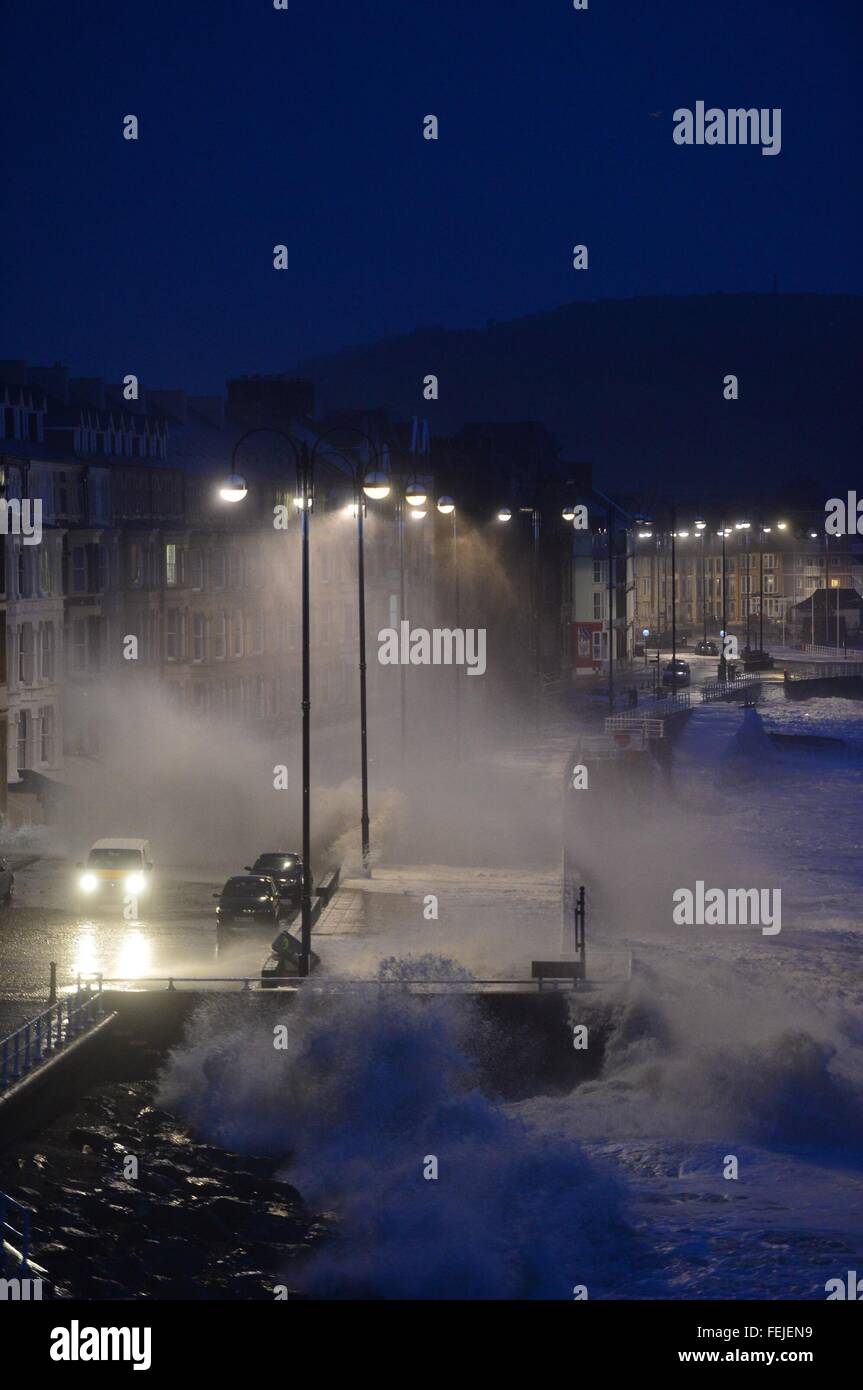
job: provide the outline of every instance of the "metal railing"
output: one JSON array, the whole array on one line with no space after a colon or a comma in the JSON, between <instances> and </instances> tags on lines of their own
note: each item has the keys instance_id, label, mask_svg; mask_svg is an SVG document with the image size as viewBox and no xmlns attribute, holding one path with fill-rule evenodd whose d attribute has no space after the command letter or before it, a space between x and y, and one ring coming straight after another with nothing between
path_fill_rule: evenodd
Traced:
<instances>
[{"instance_id":1,"label":"metal railing","mask_svg":"<svg viewBox=\"0 0 863 1390\"><path fill-rule=\"evenodd\" d=\"M96 977L95 981L78 986L74 992L62 997L48 1008L0 1041L0 1094L44 1061L98 1022L102 1016L101 977Z\"/></svg>"},{"instance_id":2,"label":"metal railing","mask_svg":"<svg viewBox=\"0 0 863 1390\"><path fill-rule=\"evenodd\" d=\"M650 716L662 718L690 708L691 699L689 690L673 694L657 695L656 699L649 703Z\"/></svg>"},{"instance_id":3,"label":"metal railing","mask_svg":"<svg viewBox=\"0 0 863 1390\"><path fill-rule=\"evenodd\" d=\"M640 713L634 710L606 717L605 722L605 736L612 736L619 733L641 731L644 740L664 737L664 722L662 718L652 714Z\"/></svg>"},{"instance_id":4,"label":"metal railing","mask_svg":"<svg viewBox=\"0 0 863 1390\"><path fill-rule=\"evenodd\" d=\"M415 990L436 990L465 989L485 990L498 988L536 991L537 981L528 978L470 979L447 979L431 980L423 978L382 980L374 978L348 976L326 977L315 974L309 977L293 976L267 976L263 982L260 976L246 977L167 977L106 977L103 981L104 986L129 985L140 989L159 984L165 985L165 992L178 991L178 986L196 987L235 985L241 986L240 993L257 993L275 985L286 986L327 993L339 993L357 986L377 986L385 990L407 985Z\"/></svg>"},{"instance_id":5,"label":"metal railing","mask_svg":"<svg viewBox=\"0 0 863 1390\"><path fill-rule=\"evenodd\" d=\"M860 650L851 650L839 648L832 646L804 643L801 649L805 652L815 656L822 656L831 658L834 662L845 661L860 661Z\"/></svg>"},{"instance_id":6,"label":"metal railing","mask_svg":"<svg viewBox=\"0 0 863 1390\"><path fill-rule=\"evenodd\" d=\"M785 680L789 682L834 678L843 678L859 676L863 675L863 662L840 661L831 663L822 662L815 664L799 665L785 670Z\"/></svg>"},{"instance_id":7,"label":"metal railing","mask_svg":"<svg viewBox=\"0 0 863 1390\"><path fill-rule=\"evenodd\" d=\"M735 695L738 691L762 684L762 678L760 674L750 672L737 675L733 680L723 682L717 681L705 683L701 688L701 697L702 703L725 698Z\"/></svg>"}]
</instances>

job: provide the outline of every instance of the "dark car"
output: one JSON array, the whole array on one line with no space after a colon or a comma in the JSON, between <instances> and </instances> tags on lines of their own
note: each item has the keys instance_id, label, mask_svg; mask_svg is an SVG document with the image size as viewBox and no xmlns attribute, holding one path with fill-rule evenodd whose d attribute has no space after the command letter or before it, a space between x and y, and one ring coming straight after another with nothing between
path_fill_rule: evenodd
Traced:
<instances>
[{"instance_id":1,"label":"dark car","mask_svg":"<svg viewBox=\"0 0 863 1390\"><path fill-rule=\"evenodd\" d=\"M11 906L14 889L14 875L5 858L0 858L0 905L7 907Z\"/></svg>"},{"instance_id":2,"label":"dark car","mask_svg":"<svg viewBox=\"0 0 863 1390\"><path fill-rule=\"evenodd\" d=\"M718 648L716 643L709 639L701 639L695 644L694 652L699 655L715 657L718 656Z\"/></svg>"},{"instance_id":3,"label":"dark car","mask_svg":"<svg viewBox=\"0 0 863 1390\"><path fill-rule=\"evenodd\" d=\"M689 663L678 658L667 663L663 670L662 679L663 686L673 686L678 689L690 684L691 675Z\"/></svg>"},{"instance_id":4,"label":"dark car","mask_svg":"<svg viewBox=\"0 0 863 1390\"><path fill-rule=\"evenodd\" d=\"M216 911L219 925L237 922L251 925L260 920L264 925L276 924L279 918L280 900L278 887L272 878L264 875L243 875L229 878L220 893L212 895L219 901Z\"/></svg>"},{"instance_id":5,"label":"dark car","mask_svg":"<svg viewBox=\"0 0 863 1390\"><path fill-rule=\"evenodd\" d=\"M254 864L246 867L247 872L267 875L276 881L281 899L296 905L300 904L303 882L303 864L300 856L292 852L267 852L259 855Z\"/></svg>"}]
</instances>

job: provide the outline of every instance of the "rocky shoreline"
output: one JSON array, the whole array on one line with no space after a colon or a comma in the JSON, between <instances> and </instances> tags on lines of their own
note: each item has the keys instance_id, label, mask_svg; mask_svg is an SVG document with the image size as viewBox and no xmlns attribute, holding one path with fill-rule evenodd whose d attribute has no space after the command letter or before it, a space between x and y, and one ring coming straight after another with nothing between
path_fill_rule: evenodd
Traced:
<instances>
[{"instance_id":1,"label":"rocky shoreline","mask_svg":"<svg viewBox=\"0 0 863 1390\"><path fill-rule=\"evenodd\" d=\"M273 1177L274 1157L236 1155L198 1140L177 1118L155 1105L156 1080L113 1081L96 1088L53 1121L36 1138L0 1155L0 1188L31 1209L31 1255L50 1275L54 1297L86 1299L264 1299L302 1297L302 1269L331 1227L330 1215L309 1212L296 1188Z\"/></svg>"}]
</instances>

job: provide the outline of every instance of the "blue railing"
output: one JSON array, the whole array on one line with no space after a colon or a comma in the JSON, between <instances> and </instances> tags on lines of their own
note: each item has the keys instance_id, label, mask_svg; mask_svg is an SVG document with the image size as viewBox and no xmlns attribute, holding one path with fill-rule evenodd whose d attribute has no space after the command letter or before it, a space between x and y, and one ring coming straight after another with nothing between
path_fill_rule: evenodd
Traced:
<instances>
[{"instance_id":1,"label":"blue railing","mask_svg":"<svg viewBox=\"0 0 863 1390\"><path fill-rule=\"evenodd\" d=\"M100 979L94 984L79 985L76 991L61 998L23 1026L0 1041L0 1094L44 1061L98 1022L104 1014Z\"/></svg>"}]
</instances>

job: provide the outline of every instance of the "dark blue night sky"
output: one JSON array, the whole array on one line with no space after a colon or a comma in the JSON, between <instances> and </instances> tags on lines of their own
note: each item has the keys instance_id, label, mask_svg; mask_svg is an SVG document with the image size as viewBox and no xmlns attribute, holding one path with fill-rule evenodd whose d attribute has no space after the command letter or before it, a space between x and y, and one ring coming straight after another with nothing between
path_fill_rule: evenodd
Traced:
<instances>
[{"instance_id":1,"label":"dark blue night sky","mask_svg":"<svg viewBox=\"0 0 863 1390\"><path fill-rule=\"evenodd\" d=\"M148 384L216 391L230 373L289 370L298 358L430 324L477 326L582 299L717 290L860 291L859 44L862 6L854 0L593 0L587 12L575 12L569 0L337 0L295 0L281 13L267 0L228 4L190 0L66 3L6 6L2 58L4 124L3 355L67 361L75 372L118 377L133 370ZM672 141L672 111L700 100L721 107L782 107L782 153L771 159L755 148L680 149ZM573 272L570 251L576 241L590 245L590 274ZM422 139L422 117L432 112L441 120L437 144ZM132 112L141 120L138 143L122 139L122 118ZM290 270L272 270L272 246L289 245Z\"/></svg>"}]
</instances>

